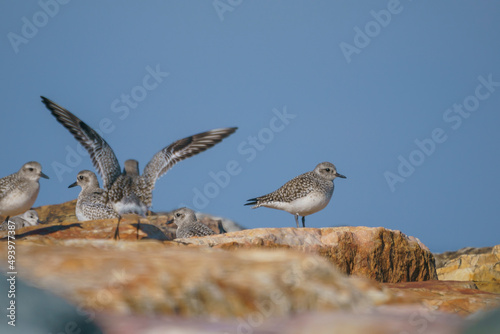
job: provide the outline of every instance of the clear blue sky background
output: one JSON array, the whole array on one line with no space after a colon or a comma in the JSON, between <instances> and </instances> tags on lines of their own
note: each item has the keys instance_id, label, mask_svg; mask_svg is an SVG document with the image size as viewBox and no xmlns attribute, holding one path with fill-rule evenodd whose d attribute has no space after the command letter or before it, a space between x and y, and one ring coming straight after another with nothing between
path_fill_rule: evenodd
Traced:
<instances>
[{"instance_id":1,"label":"clear blue sky background","mask_svg":"<svg viewBox=\"0 0 500 334\"><path fill-rule=\"evenodd\" d=\"M392 1L232 1L232 5L220 0L218 10L211 1L74 1L56 6L54 0L31 1L1 1L0 6L2 104L0 137L1 177L15 172L27 161L38 160L51 180L42 179L36 206L63 202L76 198L80 188L67 189L81 169L93 169L88 156L68 157L68 152L77 150L76 142L40 102L40 94L54 100L97 129L101 122L108 122L104 135L121 162L134 157L144 167L154 153L177 139L216 127L239 126L238 132L210 150L180 163L155 184L153 211L170 210L184 204L201 211L230 218L249 228L296 226L292 214L265 208L254 210L244 206L246 199L271 192L295 176L313 169L321 161L332 161L347 179L337 179L331 203L322 211L306 218L309 228L343 225L381 226L415 236L436 252L471 246L488 246L500 243L500 179L497 174L500 163L500 86L478 87L479 100L475 95L481 77L500 83L500 4L492 1L448 1L442 2L402 1L396 6ZM402 170L404 182L396 182L392 190L386 178L387 172L398 174L400 156L417 164L414 171ZM231 160L239 166L228 182L215 188L210 172L224 171ZM145 90L143 82L149 67L167 73L153 90ZM441 132L433 152L419 153L415 140L431 139L433 131ZM140 100L126 117L121 96L129 94ZM464 117L448 108L465 103L474 111ZM196 191L213 196L199 205L194 202ZM274 119L276 111L291 115L286 125ZM259 150L252 146L250 136L257 137ZM63 175L54 168L64 165L68 168ZM156 82L147 77L149 89ZM388 6L392 11L390 21L386 14Z\"/></svg>"}]
</instances>

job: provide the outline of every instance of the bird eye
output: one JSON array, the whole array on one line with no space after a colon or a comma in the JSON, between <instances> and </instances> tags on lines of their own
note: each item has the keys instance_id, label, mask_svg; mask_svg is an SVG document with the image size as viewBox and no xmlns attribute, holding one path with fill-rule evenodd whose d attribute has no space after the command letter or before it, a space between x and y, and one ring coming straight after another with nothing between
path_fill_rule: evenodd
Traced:
<instances>
[{"instance_id":1,"label":"bird eye","mask_svg":"<svg viewBox=\"0 0 500 334\"><path fill-rule=\"evenodd\" d=\"M182 214L178 213L177 212L176 217L180 217L181 215Z\"/></svg>"},{"instance_id":2,"label":"bird eye","mask_svg":"<svg viewBox=\"0 0 500 334\"><path fill-rule=\"evenodd\" d=\"M324 169L328 172L330 172L332 170L329 168Z\"/></svg>"},{"instance_id":3,"label":"bird eye","mask_svg":"<svg viewBox=\"0 0 500 334\"><path fill-rule=\"evenodd\" d=\"M84 178L81 174L79 177L80 180L83 180Z\"/></svg>"},{"instance_id":4,"label":"bird eye","mask_svg":"<svg viewBox=\"0 0 500 334\"><path fill-rule=\"evenodd\" d=\"M34 169L33 168L29 168L29 171L33 171Z\"/></svg>"}]
</instances>

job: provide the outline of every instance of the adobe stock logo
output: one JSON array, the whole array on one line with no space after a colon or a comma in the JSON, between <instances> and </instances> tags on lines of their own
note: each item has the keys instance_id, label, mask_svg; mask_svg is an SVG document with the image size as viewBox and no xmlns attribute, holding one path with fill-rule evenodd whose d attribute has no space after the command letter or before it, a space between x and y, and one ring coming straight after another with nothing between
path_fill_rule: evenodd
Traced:
<instances>
[{"instance_id":1,"label":"adobe stock logo","mask_svg":"<svg viewBox=\"0 0 500 334\"><path fill-rule=\"evenodd\" d=\"M415 138L414 143L416 147L405 157L399 154L398 159L399 163L395 173L390 171L385 171L384 176L391 192L395 192L397 183L403 183L415 172L417 167L421 166L427 158L434 154L439 144L443 143L448 139L448 135L445 129L438 127L431 131L430 136L421 140ZM478 76L479 83L475 88L474 93L465 97L461 103L455 103L443 112L443 121L448 124L451 129L455 131L460 128L464 120L469 118L473 113L479 109L481 102L487 99L496 91L496 87L500 87L500 82L493 81L492 74L489 74L486 79L484 76Z\"/></svg>"},{"instance_id":2,"label":"adobe stock logo","mask_svg":"<svg viewBox=\"0 0 500 334\"><path fill-rule=\"evenodd\" d=\"M22 24L20 32L21 34L10 32L6 35L11 45L14 52L18 54L20 50L19 47L23 44L28 44L30 40L36 37L40 29L46 26L51 18L53 18L60 12L60 5L64 5L70 2L70 0L39 0L38 4L41 10L34 13L30 19L25 16L21 17Z\"/></svg>"},{"instance_id":3,"label":"adobe stock logo","mask_svg":"<svg viewBox=\"0 0 500 334\"><path fill-rule=\"evenodd\" d=\"M391 23L394 16L401 13L404 9L399 0L389 0L386 7L388 9L383 9L376 11L371 9L370 14L373 19L367 22L362 30L359 26L355 26L353 29L355 33L352 44L345 42L341 42L339 46L348 64L352 62L352 56L355 54L359 55L363 49L367 47L371 42L375 38L381 33L382 29L387 27Z\"/></svg>"},{"instance_id":4,"label":"adobe stock logo","mask_svg":"<svg viewBox=\"0 0 500 334\"><path fill-rule=\"evenodd\" d=\"M277 135L286 129L289 125L298 115L289 113L285 105L281 111L276 108L272 108L272 116L266 124L266 125L253 135L249 135L246 139L239 143L237 147L238 158L229 160L223 169L215 172L211 171L208 173L209 179L202 187L193 187L193 197L190 204L181 203L178 207L188 206L198 210L203 209L227 187L234 178L242 173L247 163L250 163L258 157L259 153L265 150L274 140Z\"/></svg>"},{"instance_id":5,"label":"adobe stock logo","mask_svg":"<svg viewBox=\"0 0 500 334\"><path fill-rule=\"evenodd\" d=\"M243 0L214 0L212 4L221 22L224 21L224 16L226 12L232 12L243 3Z\"/></svg>"}]
</instances>

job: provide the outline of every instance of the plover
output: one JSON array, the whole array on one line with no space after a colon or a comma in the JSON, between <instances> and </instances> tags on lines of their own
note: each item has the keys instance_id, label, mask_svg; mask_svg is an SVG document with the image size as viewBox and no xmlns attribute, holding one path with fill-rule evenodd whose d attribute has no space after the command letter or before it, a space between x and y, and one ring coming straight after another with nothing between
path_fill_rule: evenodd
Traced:
<instances>
[{"instance_id":1,"label":"plover","mask_svg":"<svg viewBox=\"0 0 500 334\"><path fill-rule=\"evenodd\" d=\"M40 177L48 179L50 178L43 173L41 165L38 162L32 161L23 165L19 171L0 179L0 215L13 216L24 213L32 207L38 195L40 186L39 181Z\"/></svg>"},{"instance_id":2,"label":"plover","mask_svg":"<svg viewBox=\"0 0 500 334\"><path fill-rule=\"evenodd\" d=\"M152 194L156 181L178 162L202 152L212 147L236 131L236 127L216 129L190 136L176 141L155 154L145 167L141 176L135 160L127 160L125 164L125 171L121 171L118 161L112 149L99 134L73 114L45 97L40 97L45 105L62 125L66 127L81 144L86 148L90 155L94 166L103 179L103 188L108 194L107 199L118 213L134 213L144 216L152 204Z\"/></svg>"},{"instance_id":3,"label":"plover","mask_svg":"<svg viewBox=\"0 0 500 334\"><path fill-rule=\"evenodd\" d=\"M173 221L177 226L176 234L176 238L188 238L196 236L202 236L213 235L216 233L206 225L198 221L195 214L193 210L184 207L177 210L173 213L174 218Z\"/></svg>"},{"instance_id":4,"label":"plover","mask_svg":"<svg viewBox=\"0 0 500 334\"><path fill-rule=\"evenodd\" d=\"M34 210L29 210L24 213L23 214L12 217L2 223L0 227L0 230L8 230L8 221L12 222L14 225L16 230L27 226L34 226L38 224L40 224L39 218L37 212Z\"/></svg>"},{"instance_id":5,"label":"plover","mask_svg":"<svg viewBox=\"0 0 500 334\"><path fill-rule=\"evenodd\" d=\"M67 188L71 188L79 185L82 189L78 197L75 211L77 219L81 221L115 218L120 218L120 215L114 210L112 206L106 203L106 195L104 190L99 187L99 183L96 174L88 170L83 170L78 173L76 181Z\"/></svg>"},{"instance_id":6,"label":"plover","mask_svg":"<svg viewBox=\"0 0 500 334\"><path fill-rule=\"evenodd\" d=\"M298 217L302 215L302 224L305 228L305 216L312 214L321 210L326 207L330 200L333 193L334 187L333 181L336 177L347 178L343 175L337 173L336 168L332 163L326 162L322 162L316 166L314 170L303 174L296 177L286 183L280 188L273 192L266 195L250 199L245 205L255 205L251 208L257 208L262 206L275 209L283 210L294 215L297 227L299 227Z\"/></svg>"}]
</instances>

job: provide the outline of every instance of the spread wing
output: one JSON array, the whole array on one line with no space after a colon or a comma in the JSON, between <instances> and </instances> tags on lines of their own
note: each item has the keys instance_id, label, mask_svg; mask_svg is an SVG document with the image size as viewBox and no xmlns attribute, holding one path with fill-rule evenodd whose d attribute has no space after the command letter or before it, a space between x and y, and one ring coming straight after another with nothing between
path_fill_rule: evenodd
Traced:
<instances>
[{"instance_id":1,"label":"spread wing","mask_svg":"<svg viewBox=\"0 0 500 334\"><path fill-rule=\"evenodd\" d=\"M178 162L202 152L212 147L236 131L237 127L232 127L230 128L224 128L216 129L190 136L176 141L155 154L149 163L145 167L143 175L151 186L153 188L156 181Z\"/></svg>"},{"instance_id":2,"label":"spread wing","mask_svg":"<svg viewBox=\"0 0 500 334\"><path fill-rule=\"evenodd\" d=\"M62 125L68 129L71 133L89 153L94 166L101 176L103 181L103 188L108 190L116 179L121 173L120 165L112 149L102 137L94 130L70 112L52 101L42 96L42 101L52 114Z\"/></svg>"}]
</instances>

